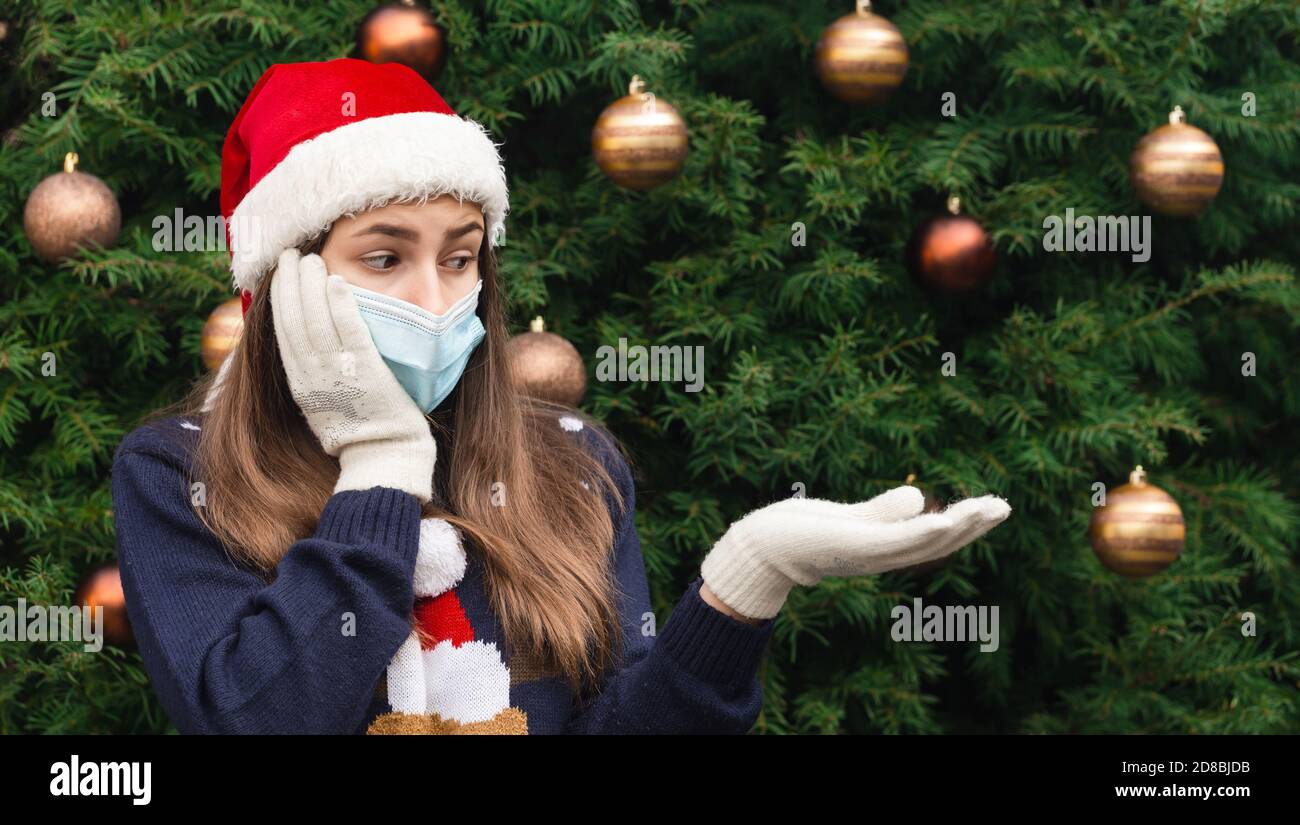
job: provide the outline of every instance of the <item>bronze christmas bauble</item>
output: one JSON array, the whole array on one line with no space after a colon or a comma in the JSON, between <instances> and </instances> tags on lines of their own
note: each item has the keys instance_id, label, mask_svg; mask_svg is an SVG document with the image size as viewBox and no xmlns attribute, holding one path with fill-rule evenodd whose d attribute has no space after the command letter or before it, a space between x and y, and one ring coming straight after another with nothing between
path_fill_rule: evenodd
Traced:
<instances>
[{"instance_id":1,"label":"bronze christmas bauble","mask_svg":"<svg viewBox=\"0 0 1300 825\"><path fill-rule=\"evenodd\" d=\"M678 175L683 168L689 141L685 122L673 106L644 91L644 85L639 76L634 76L629 86L629 94L617 100L604 109L594 125L591 138L593 157L600 169L617 185L634 190L647 190L663 184Z\"/></svg>"},{"instance_id":2,"label":"bronze christmas bauble","mask_svg":"<svg viewBox=\"0 0 1300 825\"><path fill-rule=\"evenodd\" d=\"M73 604L88 607L93 611L95 607L103 606L103 625L104 641L120 648L132 648L135 642L129 622L119 568L116 563L104 563L93 568L84 575L74 592ZM91 618L96 619L93 612Z\"/></svg>"},{"instance_id":3,"label":"bronze christmas bauble","mask_svg":"<svg viewBox=\"0 0 1300 825\"><path fill-rule=\"evenodd\" d=\"M1182 552L1185 539L1185 522L1179 505L1167 492L1146 482L1146 471L1139 465L1132 472L1128 483L1106 492L1106 505L1094 508L1090 521L1089 534L1093 549L1104 566L1121 575L1132 578L1150 576L1168 567Z\"/></svg>"},{"instance_id":4,"label":"bronze christmas bauble","mask_svg":"<svg viewBox=\"0 0 1300 825\"><path fill-rule=\"evenodd\" d=\"M432 84L445 68L448 54L447 35L445 29L438 24L428 9L414 5L413 0L386 4L371 11L360 23L357 30L355 55L376 64L398 62L414 70Z\"/></svg>"},{"instance_id":5,"label":"bronze christmas bauble","mask_svg":"<svg viewBox=\"0 0 1300 825\"><path fill-rule=\"evenodd\" d=\"M1224 176L1224 162L1219 147L1207 133L1185 122L1181 106L1175 106L1169 123L1150 132L1139 141L1130 158L1130 179L1139 199L1155 211L1168 216L1189 217L1200 213L1220 191Z\"/></svg>"},{"instance_id":6,"label":"bronze christmas bauble","mask_svg":"<svg viewBox=\"0 0 1300 825\"><path fill-rule=\"evenodd\" d=\"M96 176L76 171L77 153L68 153L65 157L64 170L47 177L34 188L27 199L24 211L24 230L36 255L49 263L56 263L77 254L78 246L110 247L116 241L121 227L121 213L117 199L103 181Z\"/></svg>"},{"instance_id":7,"label":"bronze christmas bauble","mask_svg":"<svg viewBox=\"0 0 1300 825\"><path fill-rule=\"evenodd\" d=\"M820 81L830 94L845 102L853 104L869 104L883 101L901 84L908 69L909 56L906 42L898 28L888 20L870 12L870 2L859 0L857 12L838 18L823 33L815 47L815 68Z\"/></svg>"},{"instance_id":8,"label":"bronze christmas bauble","mask_svg":"<svg viewBox=\"0 0 1300 825\"><path fill-rule=\"evenodd\" d=\"M558 335L545 331L543 319L539 316L530 323L530 332L514 336L507 342L506 353L512 369L516 386L523 394L576 408L581 402L586 392L587 382L586 368L578 351L569 341Z\"/></svg>"},{"instance_id":9,"label":"bronze christmas bauble","mask_svg":"<svg viewBox=\"0 0 1300 825\"><path fill-rule=\"evenodd\" d=\"M906 249L907 264L914 277L925 286L946 292L959 293L974 290L991 280L996 268L996 252L988 235L980 224L967 216L958 214L960 202L956 197L949 199L949 215L933 217L924 221L914 230Z\"/></svg>"},{"instance_id":10,"label":"bronze christmas bauble","mask_svg":"<svg viewBox=\"0 0 1300 825\"><path fill-rule=\"evenodd\" d=\"M217 369L237 343L241 335L243 326L242 303L240 297L234 297L220 304L209 316L201 332L200 349L201 358L208 369Z\"/></svg>"}]
</instances>

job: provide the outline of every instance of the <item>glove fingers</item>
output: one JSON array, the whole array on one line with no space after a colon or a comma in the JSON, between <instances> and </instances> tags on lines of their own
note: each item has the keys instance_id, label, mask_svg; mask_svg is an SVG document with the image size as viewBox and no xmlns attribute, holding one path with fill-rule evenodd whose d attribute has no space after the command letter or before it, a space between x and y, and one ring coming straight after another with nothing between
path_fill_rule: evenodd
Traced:
<instances>
[{"instance_id":1,"label":"glove fingers","mask_svg":"<svg viewBox=\"0 0 1300 825\"><path fill-rule=\"evenodd\" d=\"M361 316L355 297L344 278L338 275L329 275L327 281L328 297L332 319L337 334L344 349L357 354L365 352L374 345L371 335Z\"/></svg>"},{"instance_id":2,"label":"glove fingers","mask_svg":"<svg viewBox=\"0 0 1300 825\"><path fill-rule=\"evenodd\" d=\"M849 503L817 498L789 498L779 502L781 508L792 512L797 510L802 514L835 517L849 517L860 521L879 522L899 521L919 515L924 508L924 496L916 487L902 486L885 492L865 501Z\"/></svg>"},{"instance_id":3,"label":"glove fingers","mask_svg":"<svg viewBox=\"0 0 1300 825\"><path fill-rule=\"evenodd\" d=\"M965 499L954 504L940 514L952 519L954 528L945 540L926 554L926 561L947 556L980 538L1007 518L1011 511L1010 505L1000 497L990 495Z\"/></svg>"},{"instance_id":4,"label":"glove fingers","mask_svg":"<svg viewBox=\"0 0 1300 825\"><path fill-rule=\"evenodd\" d=\"M941 513L924 513L908 520L885 523L856 522L854 526L836 526L837 520L828 520L822 528L840 556L847 547L851 556L846 564L863 571L859 574L874 574L946 556L985 533L1008 516L1010 509L1006 502L993 495L976 499L969 499L954 505ZM838 575L853 575L853 570Z\"/></svg>"},{"instance_id":5,"label":"glove fingers","mask_svg":"<svg viewBox=\"0 0 1300 825\"><path fill-rule=\"evenodd\" d=\"M866 501L855 503L847 506L849 510L859 517L870 521L883 522L894 522L912 518L921 514L925 505L924 494L917 488L907 484L882 493Z\"/></svg>"},{"instance_id":6,"label":"glove fingers","mask_svg":"<svg viewBox=\"0 0 1300 825\"><path fill-rule=\"evenodd\" d=\"M319 255L312 254L302 258L298 263L300 292L307 339L316 353L337 353L342 351L341 343L336 333L327 297L327 273L325 265Z\"/></svg>"},{"instance_id":7,"label":"glove fingers","mask_svg":"<svg viewBox=\"0 0 1300 825\"><path fill-rule=\"evenodd\" d=\"M288 365L298 363L302 355L310 351L299 294L298 264L299 251L290 247L281 253L271 286L271 300L275 332L282 359Z\"/></svg>"},{"instance_id":8,"label":"glove fingers","mask_svg":"<svg viewBox=\"0 0 1300 825\"><path fill-rule=\"evenodd\" d=\"M784 574L800 584L809 585L826 576L846 576L871 575L915 563L917 559L942 541L952 524L937 514L927 514L902 522L876 523L864 520L842 505L839 514L821 513L801 525L797 533L787 533L782 543L784 547L774 555L782 560L777 564ZM768 535L780 529L774 525Z\"/></svg>"},{"instance_id":9,"label":"glove fingers","mask_svg":"<svg viewBox=\"0 0 1300 825\"><path fill-rule=\"evenodd\" d=\"M936 548L944 545L953 528L952 523L940 514L923 514L910 519L897 522L875 524L864 523L862 527L863 537L857 545L862 558L870 567L869 573L878 573L917 563L925 558Z\"/></svg>"}]
</instances>

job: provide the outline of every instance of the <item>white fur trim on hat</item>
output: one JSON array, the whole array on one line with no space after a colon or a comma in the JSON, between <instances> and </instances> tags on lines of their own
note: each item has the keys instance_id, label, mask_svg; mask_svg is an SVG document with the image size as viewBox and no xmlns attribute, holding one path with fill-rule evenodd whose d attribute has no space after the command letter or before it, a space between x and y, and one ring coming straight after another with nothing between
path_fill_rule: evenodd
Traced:
<instances>
[{"instance_id":1,"label":"white fur trim on hat","mask_svg":"<svg viewBox=\"0 0 1300 825\"><path fill-rule=\"evenodd\" d=\"M438 518L421 519L416 563L414 574L414 594L418 597L430 597L439 595L456 586L463 579L467 565L467 558L457 530L446 520Z\"/></svg>"},{"instance_id":2,"label":"white fur trim on hat","mask_svg":"<svg viewBox=\"0 0 1300 825\"><path fill-rule=\"evenodd\" d=\"M298 245L326 231L336 219L398 201L408 201L448 194L482 204L490 246L503 242L508 204L507 182L500 153L483 126L461 116L430 112L409 112L358 120L298 144L246 194L231 214L229 224L232 252L231 267L235 288L253 290L261 276L273 266L284 249Z\"/></svg>"}]
</instances>

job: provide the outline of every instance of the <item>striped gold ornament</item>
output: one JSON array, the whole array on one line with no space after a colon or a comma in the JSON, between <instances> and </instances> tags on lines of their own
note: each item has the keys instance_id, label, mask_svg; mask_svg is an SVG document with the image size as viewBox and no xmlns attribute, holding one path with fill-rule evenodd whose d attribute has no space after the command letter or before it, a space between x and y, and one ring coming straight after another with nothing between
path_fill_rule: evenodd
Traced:
<instances>
[{"instance_id":1,"label":"striped gold ornament","mask_svg":"<svg viewBox=\"0 0 1300 825\"><path fill-rule=\"evenodd\" d=\"M1178 217L1194 216L1204 209L1220 191L1224 176L1224 161L1219 147L1207 133L1186 123L1183 111L1179 105L1170 114L1169 123L1145 135L1135 148L1130 158L1130 175L1133 187L1142 202L1161 214Z\"/></svg>"},{"instance_id":2,"label":"striped gold ornament","mask_svg":"<svg viewBox=\"0 0 1300 825\"><path fill-rule=\"evenodd\" d=\"M883 101L901 84L908 69L909 55L906 42L898 28L888 20L871 12L869 0L858 0L856 13L838 18L824 31L815 48L815 68L820 80L829 93L842 101L853 104L869 104Z\"/></svg>"},{"instance_id":3,"label":"striped gold ornament","mask_svg":"<svg viewBox=\"0 0 1300 825\"><path fill-rule=\"evenodd\" d=\"M240 297L235 297L220 304L210 315L201 331L200 350L201 358L208 369L217 369L235 345L242 333L242 306Z\"/></svg>"},{"instance_id":4,"label":"striped gold ornament","mask_svg":"<svg viewBox=\"0 0 1300 825\"><path fill-rule=\"evenodd\" d=\"M1175 561L1183 550L1185 538L1185 523L1179 504L1167 492L1146 482L1146 472L1139 464L1130 474L1128 483L1106 492L1106 505L1093 509L1089 531L1092 546L1102 564L1114 572L1130 578L1150 576L1163 570Z\"/></svg>"},{"instance_id":5,"label":"striped gold ornament","mask_svg":"<svg viewBox=\"0 0 1300 825\"><path fill-rule=\"evenodd\" d=\"M666 182L678 175L683 167L688 147L688 134L685 121L672 105L644 91L645 83L634 74L627 95L610 104L601 114L594 125L591 138L593 157L600 169L617 185L634 190L649 190Z\"/></svg>"}]
</instances>

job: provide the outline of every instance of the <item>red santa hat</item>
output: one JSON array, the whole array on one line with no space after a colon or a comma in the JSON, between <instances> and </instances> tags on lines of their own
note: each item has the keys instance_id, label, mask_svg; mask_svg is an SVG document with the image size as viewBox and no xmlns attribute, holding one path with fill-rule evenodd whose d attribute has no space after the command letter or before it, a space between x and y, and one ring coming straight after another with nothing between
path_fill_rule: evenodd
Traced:
<instances>
[{"instance_id":1,"label":"red santa hat","mask_svg":"<svg viewBox=\"0 0 1300 825\"><path fill-rule=\"evenodd\" d=\"M399 63L376 64L350 57L328 61L272 65L263 73L236 116L226 136L222 153L221 208L226 224L234 287L242 291L245 312L258 281L271 269L284 249L302 244L324 232L337 218L383 205L448 194L482 204L490 246L502 243L508 198L504 165L496 147L481 124L459 116L417 72Z\"/></svg>"}]
</instances>

